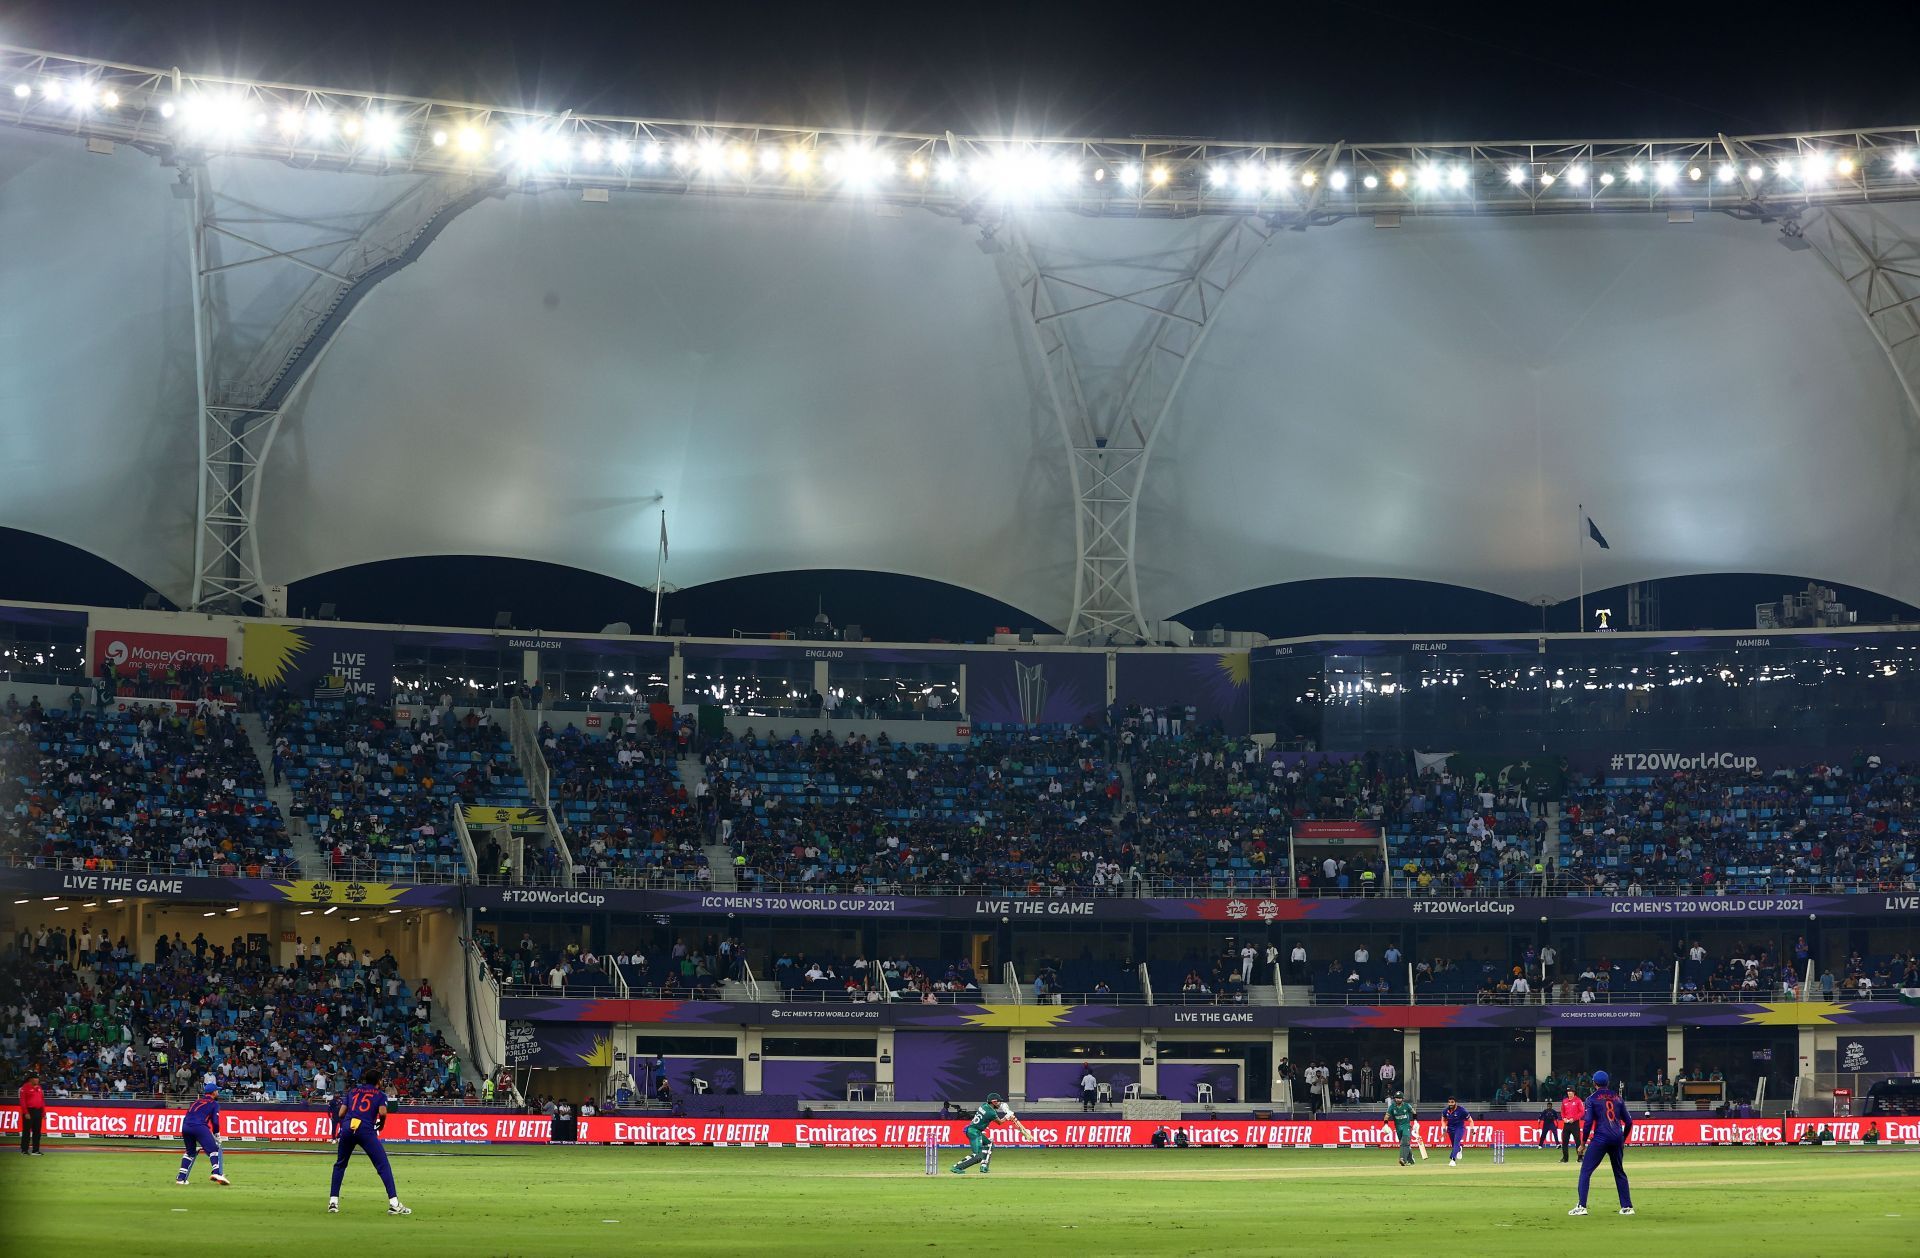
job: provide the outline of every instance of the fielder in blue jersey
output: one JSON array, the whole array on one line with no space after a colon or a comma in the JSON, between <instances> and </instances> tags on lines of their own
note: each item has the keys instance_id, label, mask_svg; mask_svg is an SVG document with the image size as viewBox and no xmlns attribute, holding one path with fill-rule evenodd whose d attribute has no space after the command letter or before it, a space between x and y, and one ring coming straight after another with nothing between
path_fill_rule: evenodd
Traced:
<instances>
[{"instance_id":1,"label":"fielder in blue jersey","mask_svg":"<svg viewBox=\"0 0 1920 1258\"><path fill-rule=\"evenodd\" d=\"M1451 1148L1449 1166L1457 1165L1460 1157L1470 1121L1470 1114L1459 1104L1455 1098L1450 1096L1442 1115Z\"/></svg>"},{"instance_id":2,"label":"fielder in blue jersey","mask_svg":"<svg viewBox=\"0 0 1920 1258\"><path fill-rule=\"evenodd\" d=\"M398 1199L391 1167L379 1133L388 1115L388 1098L381 1089L382 1075L378 1068L366 1070L361 1083L335 1099L330 1109L335 1126L337 1154L333 1168L328 1213L338 1213L342 1180L353 1151L359 1148L373 1164L388 1194L390 1215L408 1215L413 1212Z\"/></svg>"},{"instance_id":3,"label":"fielder in blue jersey","mask_svg":"<svg viewBox=\"0 0 1920 1258\"><path fill-rule=\"evenodd\" d=\"M1622 1155L1632 1127L1633 1119L1623 1099L1612 1086L1606 1071L1595 1071L1593 1077L1595 1091L1587 1098L1580 1130L1585 1146L1578 1184L1579 1203L1569 1211L1569 1215L1582 1216L1588 1214L1587 1201L1590 1177L1604 1156L1610 1162L1618 1194L1621 1215L1634 1215L1628 1179L1622 1164Z\"/></svg>"},{"instance_id":4,"label":"fielder in blue jersey","mask_svg":"<svg viewBox=\"0 0 1920 1258\"><path fill-rule=\"evenodd\" d=\"M188 1186L191 1171L200 1151L205 1150L209 1156L212 1183L222 1186L230 1185L230 1180L223 1174L223 1153L218 1139L219 1121L218 1089L215 1083L207 1083L202 1094L189 1108L184 1119L182 1131L184 1150L176 1182L178 1186Z\"/></svg>"}]
</instances>

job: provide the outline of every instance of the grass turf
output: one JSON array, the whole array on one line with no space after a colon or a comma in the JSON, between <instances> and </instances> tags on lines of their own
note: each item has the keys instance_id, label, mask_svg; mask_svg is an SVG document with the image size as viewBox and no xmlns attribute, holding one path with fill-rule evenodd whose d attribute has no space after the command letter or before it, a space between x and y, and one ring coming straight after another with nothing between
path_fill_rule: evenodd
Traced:
<instances>
[{"instance_id":1,"label":"grass turf","mask_svg":"<svg viewBox=\"0 0 1920 1258\"><path fill-rule=\"evenodd\" d=\"M344 1187L342 1215L324 1213L331 1155L235 1144L226 1154L231 1189L208 1184L204 1157L189 1188L175 1188L176 1148L62 1144L38 1160L0 1151L0 1254L79 1253L111 1256L333 1252L438 1255L755 1254L852 1256L908 1253L1326 1255L1432 1252L1462 1255L1684 1254L1686 1258L1779 1253L1804 1257L1913 1254L1920 1209L1920 1149L1636 1149L1627 1158L1638 1214L1620 1218L1609 1173L1598 1171L1585 1218L1570 1218L1575 1176L1552 1154L1517 1148L1500 1167L1482 1150L1449 1169L1443 1155L1402 1170L1390 1151L1126 1150L997 1150L991 1175L945 1173L958 1154L945 1149L938 1178L924 1177L922 1150L408 1146L393 1152L401 1196L417 1213L390 1219L374 1171L357 1155Z\"/></svg>"}]
</instances>

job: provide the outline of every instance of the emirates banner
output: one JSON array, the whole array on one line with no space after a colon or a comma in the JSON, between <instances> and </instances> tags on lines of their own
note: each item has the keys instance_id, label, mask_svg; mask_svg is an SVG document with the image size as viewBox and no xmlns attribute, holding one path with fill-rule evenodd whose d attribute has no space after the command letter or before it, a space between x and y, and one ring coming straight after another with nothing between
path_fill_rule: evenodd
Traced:
<instances>
[{"instance_id":1,"label":"emirates banner","mask_svg":"<svg viewBox=\"0 0 1920 1258\"><path fill-rule=\"evenodd\" d=\"M580 1143L867 1148L922 1148L930 1134L949 1148L964 1145L963 1121L901 1118L757 1119L635 1115L599 1115L578 1120ZM1152 1121L1028 1119L1029 1136L1012 1129L995 1131L996 1147L1091 1148L1146 1147L1161 1127L1185 1129L1193 1146L1293 1148L1392 1147L1398 1142L1389 1125L1357 1117L1351 1120L1201 1120L1164 1124ZM1920 1117L1879 1119L1641 1119L1634 1124L1631 1144L1664 1146L1755 1145L1797 1141L1804 1131L1828 1128L1840 1143L1860 1142L1870 1125L1877 1125L1883 1142L1920 1142ZM549 1137L548 1117L487 1111L411 1113L403 1109L391 1114L382 1135L387 1142L545 1143ZM185 1110L152 1107L55 1104L47 1110L46 1132L52 1136L179 1138ZM221 1114L221 1136L228 1140L331 1142L332 1122L320 1110L228 1109ZM1537 1120L1505 1118L1469 1124L1466 1145L1486 1149L1502 1137L1509 1148L1534 1142L1541 1132ZM1431 1117L1419 1123L1421 1139L1430 1147L1447 1148L1445 1125ZM0 1111L0 1134L19 1132L19 1110Z\"/></svg>"}]
</instances>

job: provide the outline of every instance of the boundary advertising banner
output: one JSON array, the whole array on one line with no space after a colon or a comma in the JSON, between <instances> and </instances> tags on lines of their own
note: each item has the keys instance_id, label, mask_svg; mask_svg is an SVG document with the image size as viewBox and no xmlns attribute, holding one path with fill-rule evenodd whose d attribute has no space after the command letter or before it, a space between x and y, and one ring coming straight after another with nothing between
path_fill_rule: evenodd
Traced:
<instances>
[{"instance_id":1,"label":"boundary advertising banner","mask_svg":"<svg viewBox=\"0 0 1920 1258\"><path fill-rule=\"evenodd\" d=\"M930 1132L945 1146L962 1146L964 1121L894 1117L798 1119L705 1118L635 1114L580 1118L578 1142L603 1144L756 1145L851 1148L921 1148ZM1351 1119L1149 1121L1033 1118L1026 1120L1031 1136L1012 1131L994 1133L996 1148L1149 1148L1153 1133L1163 1126L1184 1128L1195 1147L1386 1148L1398 1143L1387 1124L1356 1115ZM1738 1119L1642 1118L1634 1124L1632 1144L1677 1146L1777 1144L1797 1140L1807 1129L1829 1128L1840 1143L1861 1141L1870 1122L1878 1125L1883 1143L1920 1142L1920 1116L1874 1119ZM492 1111L411 1112L401 1109L390 1115L383 1136L389 1142L546 1143L550 1135L548 1117ZM46 1111L49 1136L174 1139L179 1136L185 1110L150 1107L53 1104ZM331 1141L331 1122L320 1111L234 1108L222 1111L221 1134L226 1140ZM1529 1145L1539 1136L1536 1120L1503 1118L1470 1124L1466 1145L1486 1149L1502 1134L1509 1149ZM1444 1124L1424 1117L1419 1128L1428 1147L1446 1148ZM0 1111L0 1134L18 1133L18 1110Z\"/></svg>"}]
</instances>

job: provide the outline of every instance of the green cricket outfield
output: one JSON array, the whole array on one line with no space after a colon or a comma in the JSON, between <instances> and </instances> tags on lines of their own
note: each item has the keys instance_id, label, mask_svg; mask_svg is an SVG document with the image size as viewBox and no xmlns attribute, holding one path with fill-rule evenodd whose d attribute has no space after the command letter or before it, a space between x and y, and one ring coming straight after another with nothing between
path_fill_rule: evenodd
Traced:
<instances>
[{"instance_id":1,"label":"green cricket outfield","mask_svg":"<svg viewBox=\"0 0 1920 1258\"><path fill-rule=\"evenodd\" d=\"M1628 1157L1637 1215L1620 1217L1609 1172L1597 1172L1587 1218L1570 1218L1575 1170L1545 1151L1513 1149L1502 1166L1481 1150L1450 1168L1443 1155L1400 1169L1390 1151L998 1149L991 1174L947 1174L957 1151L943 1150L941 1174L926 1178L922 1150L412 1146L392 1150L401 1197L416 1213L389 1218L376 1176L359 1157L348 1172L341 1215L325 1213L331 1153L246 1144L228 1147L229 1189L209 1184L203 1158L190 1187L176 1188L177 1152L170 1146L132 1147L61 1141L40 1159L0 1152L0 1253L192 1256L324 1253L431 1255L767 1255L1018 1254L1367 1255L1683 1255L1687 1258L1778 1253L1810 1258L1913 1253L1920 1216L1920 1148L1636 1149Z\"/></svg>"}]
</instances>

